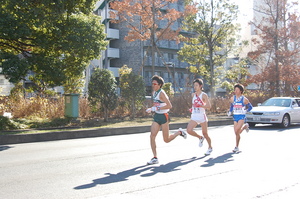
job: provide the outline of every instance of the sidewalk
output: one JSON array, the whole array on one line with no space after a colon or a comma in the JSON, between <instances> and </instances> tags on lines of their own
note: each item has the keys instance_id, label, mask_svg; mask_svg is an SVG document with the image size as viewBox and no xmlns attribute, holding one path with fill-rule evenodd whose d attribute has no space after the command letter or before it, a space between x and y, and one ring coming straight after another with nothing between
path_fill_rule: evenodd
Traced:
<instances>
[{"instance_id":1,"label":"sidewalk","mask_svg":"<svg viewBox=\"0 0 300 199\"><path fill-rule=\"evenodd\" d=\"M63 130L65 131L49 132L26 134L4 135L0 135L0 145L9 144L29 143L32 142L42 142L46 141L63 140L69 139L86 138L106 136L119 135L139 133L150 132L150 125L146 126L121 127L115 128L101 128L77 129ZM232 119L227 117L219 117L215 118L209 118L208 126L214 126L229 125L233 124ZM185 123L170 123L170 130L174 130L180 128L185 129L187 125L186 121Z\"/></svg>"}]
</instances>

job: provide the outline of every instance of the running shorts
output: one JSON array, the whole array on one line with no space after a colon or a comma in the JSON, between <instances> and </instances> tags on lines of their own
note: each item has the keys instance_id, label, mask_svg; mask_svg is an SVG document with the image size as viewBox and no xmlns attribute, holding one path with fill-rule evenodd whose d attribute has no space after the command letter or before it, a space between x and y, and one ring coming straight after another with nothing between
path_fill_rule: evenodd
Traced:
<instances>
[{"instance_id":1,"label":"running shorts","mask_svg":"<svg viewBox=\"0 0 300 199\"><path fill-rule=\"evenodd\" d=\"M202 114L191 114L191 120L192 120L198 123L199 124L206 122L208 122L208 121L207 117L205 113L200 113Z\"/></svg>"},{"instance_id":2,"label":"running shorts","mask_svg":"<svg viewBox=\"0 0 300 199\"><path fill-rule=\"evenodd\" d=\"M233 115L233 119L236 123L237 122L240 120L245 120L246 119L246 115Z\"/></svg>"},{"instance_id":3,"label":"running shorts","mask_svg":"<svg viewBox=\"0 0 300 199\"><path fill-rule=\"evenodd\" d=\"M154 122L158 123L160 125L164 124L168 122L169 122L169 114L167 113L161 114L155 113L153 119L154 117Z\"/></svg>"}]
</instances>

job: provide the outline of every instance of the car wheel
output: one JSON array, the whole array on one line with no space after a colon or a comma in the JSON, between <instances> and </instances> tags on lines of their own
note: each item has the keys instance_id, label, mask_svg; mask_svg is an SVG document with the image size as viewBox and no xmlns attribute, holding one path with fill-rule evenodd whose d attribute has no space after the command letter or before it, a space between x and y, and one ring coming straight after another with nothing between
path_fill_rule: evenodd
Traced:
<instances>
[{"instance_id":1,"label":"car wheel","mask_svg":"<svg viewBox=\"0 0 300 199\"><path fill-rule=\"evenodd\" d=\"M251 123L253 122L249 123L248 123L250 127L255 127L256 123Z\"/></svg>"},{"instance_id":2,"label":"car wheel","mask_svg":"<svg viewBox=\"0 0 300 199\"><path fill-rule=\"evenodd\" d=\"M286 114L283 116L282 123L279 125L283 128L285 128L289 127L290 123L290 118L288 114Z\"/></svg>"}]
</instances>

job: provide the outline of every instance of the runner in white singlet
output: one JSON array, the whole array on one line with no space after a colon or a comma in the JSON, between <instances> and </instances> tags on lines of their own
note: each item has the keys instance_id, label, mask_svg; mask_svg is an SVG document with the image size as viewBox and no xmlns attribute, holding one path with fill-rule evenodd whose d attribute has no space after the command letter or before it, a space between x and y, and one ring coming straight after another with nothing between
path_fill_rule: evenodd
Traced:
<instances>
[{"instance_id":1,"label":"runner in white singlet","mask_svg":"<svg viewBox=\"0 0 300 199\"><path fill-rule=\"evenodd\" d=\"M208 149L205 154L206 155L210 155L212 151L211 139L210 138L208 134L208 120L206 115L205 110L211 108L211 104L208 97L206 93L202 92L203 88L203 80L201 79L195 79L193 82L195 93L192 94L192 107L190 110L192 114L191 115L191 119L187 127L187 133L198 138L199 138L199 147L202 147L204 139L205 138L208 144ZM202 132L203 136L201 136L193 129L198 125L200 124L202 128Z\"/></svg>"},{"instance_id":2,"label":"runner in white singlet","mask_svg":"<svg viewBox=\"0 0 300 199\"><path fill-rule=\"evenodd\" d=\"M167 143L171 142L174 139L179 135L180 135L185 138L186 138L187 134L183 131L180 129L174 134L169 135L169 117L168 113L169 111L172 107L172 105L167 95L162 88L164 81L162 77L156 75L152 77L153 100L153 105L152 107L145 110L149 113L154 112L154 120L151 126L151 130L150 141L153 157L147 164L155 164L159 163L158 161L156 147L156 142L155 140L158 133L161 128L163 135L163 140Z\"/></svg>"}]
</instances>

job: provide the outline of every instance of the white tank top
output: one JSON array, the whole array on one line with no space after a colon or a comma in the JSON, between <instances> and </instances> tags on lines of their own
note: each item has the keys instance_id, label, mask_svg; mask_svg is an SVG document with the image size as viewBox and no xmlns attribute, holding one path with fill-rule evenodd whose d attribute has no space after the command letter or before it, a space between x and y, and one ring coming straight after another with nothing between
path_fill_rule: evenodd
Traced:
<instances>
[{"instance_id":1,"label":"white tank top","mask_svg":"<svg viewBox=\"0 0 300 199\"><path fill-rule=\"evenodd\" d=\"M204 104L202 97L204 92L201 92L201 93L198 97L196 93L194 95L192 101L192 114L203 114L205 113L205 109L200 106L203 106Z\"/></svg>"},{"instance_id":2,"label":"white tank top","mask_svg":"<svg viewBox=\"0 0 300 199\"><path fill-rule=\"evenodd\" d=\"M166 106L166 103L162 101L161 101L159 97L161 92L162 92L166 95L167 99L169 99L164 90L160 89L159 90L153 93L153 106L160 107ZM169 109L164 109L162 110L156 110L155 112L159 114L168 113L169 111Z\"/></svg>"}]
</instances>

